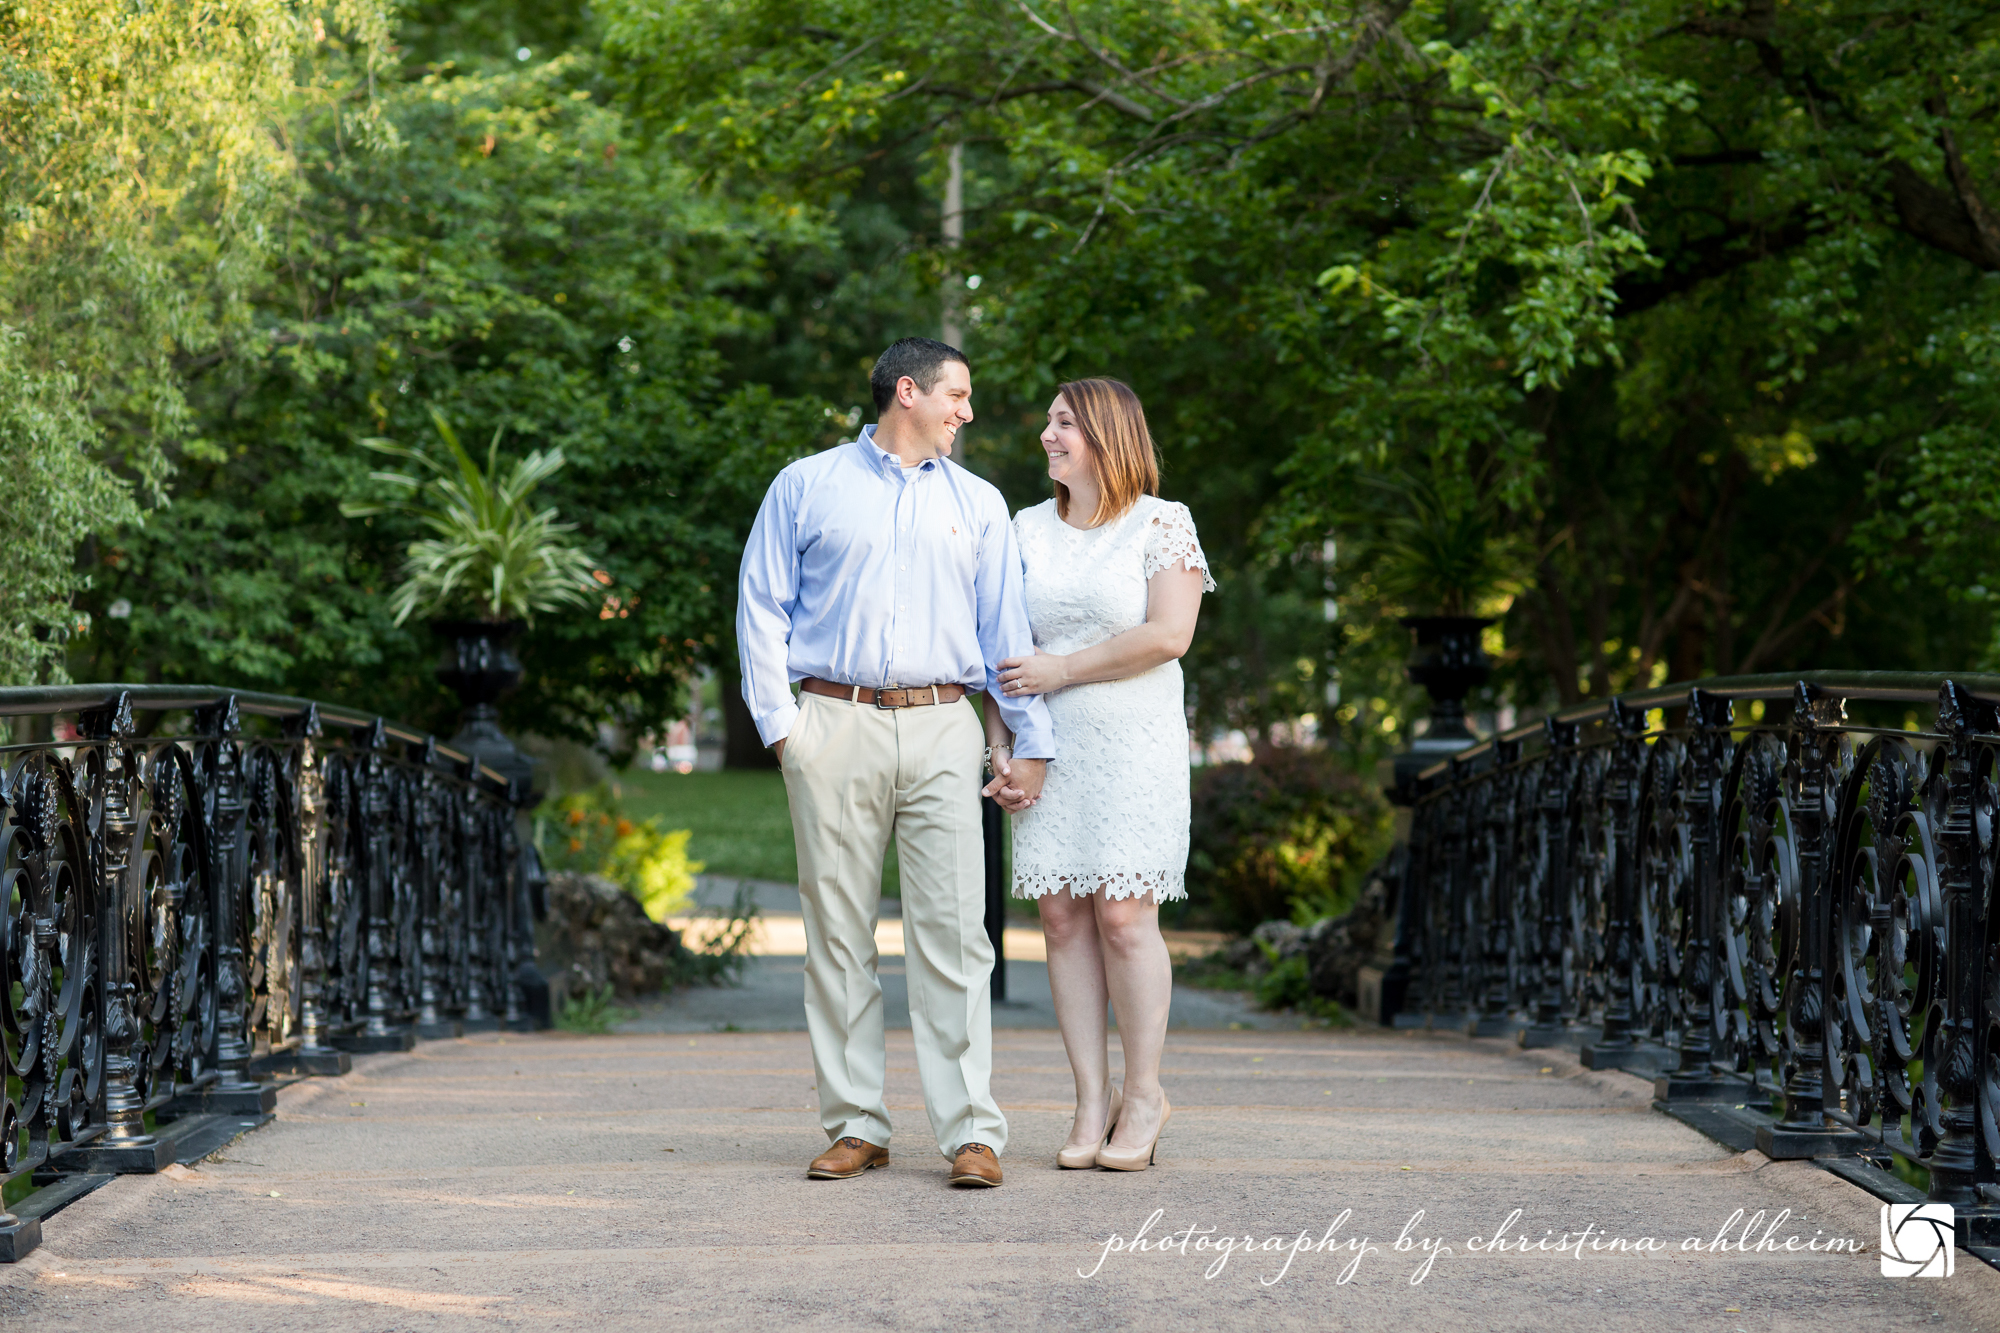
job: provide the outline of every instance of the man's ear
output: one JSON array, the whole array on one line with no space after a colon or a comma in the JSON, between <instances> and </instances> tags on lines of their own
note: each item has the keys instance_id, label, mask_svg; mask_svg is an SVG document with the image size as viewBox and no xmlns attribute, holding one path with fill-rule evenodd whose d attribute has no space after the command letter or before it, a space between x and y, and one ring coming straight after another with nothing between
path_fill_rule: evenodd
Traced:
<instances>
[{"instance_id":1,"label":"man's ear","mask_svg":"<svg viewBox=\"0 0 2000 1333\"><path fill-rule=\"evenodd\" d=\"M897 401L899 405L906 409L912 408L917 398L922 395L913 378L909 376L904 376L898 379L896 389Z\"/></svg>"}]
</instances>

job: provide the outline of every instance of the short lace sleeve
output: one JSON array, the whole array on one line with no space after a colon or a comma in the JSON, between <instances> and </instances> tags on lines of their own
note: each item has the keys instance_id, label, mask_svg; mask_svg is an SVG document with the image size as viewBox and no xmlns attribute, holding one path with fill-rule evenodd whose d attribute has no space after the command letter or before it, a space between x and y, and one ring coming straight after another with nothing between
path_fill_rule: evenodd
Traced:
<instances>
[{"instance_id":1,"label":"short lace sleeve","mask_svg":"<svg viewBox=\"0 0 2000 1333\"><path fill-rule=\"evenodd\" d=\"M1216 586L1198 541L1191 516L1185 505L1175 502L1166 502L1159 505L1150 518L1145 548L1144 574L1149 581L1157 572L1177 566L1202 573L1204 591L1214 593Z\"/></svg>"}]
</instances>

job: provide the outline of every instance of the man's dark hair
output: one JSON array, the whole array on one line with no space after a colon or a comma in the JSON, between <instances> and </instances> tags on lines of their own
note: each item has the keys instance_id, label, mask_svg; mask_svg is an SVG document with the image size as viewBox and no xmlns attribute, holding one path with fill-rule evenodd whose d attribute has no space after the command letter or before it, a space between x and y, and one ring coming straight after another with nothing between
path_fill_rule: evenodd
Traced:
<instances>
[{"instance_id":1,"label":"man's dark hair","mask_svg":"<svg viewBox=\"0 0 2000 1333\"><path fill-rule=\"evenodd\" d=\"M934 389L943 366L953 361L970 366L965 354L949 344L929 338L911 337L896 341L877 358L870 376L871 390L877 414L885 411L895 398L896 385L905 376L911 378L921 393L929 393Z\"/></svg>"}]
</instances>

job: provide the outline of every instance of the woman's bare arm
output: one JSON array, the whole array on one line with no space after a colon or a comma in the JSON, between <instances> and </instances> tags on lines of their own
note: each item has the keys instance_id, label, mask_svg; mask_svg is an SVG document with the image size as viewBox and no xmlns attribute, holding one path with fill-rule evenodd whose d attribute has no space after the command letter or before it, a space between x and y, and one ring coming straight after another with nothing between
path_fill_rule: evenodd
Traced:
<instances>
[{"instance_id":1,"label":"woman's bare arm","mask_svg":"<svg viewBox=\"0 0 2000 1333\"><path fill-rule=\"evenodd\" d=\"M1071 685L1128 678L1181 657L1188 649L1195 629L1203 587L1203 573L1176 565L1153 574L1148 586L1147 621L1094 646L1066 655L1041 654L1002 661L1000 677L1009 696L1045 693Z\"/></svg>"}]
</instances>

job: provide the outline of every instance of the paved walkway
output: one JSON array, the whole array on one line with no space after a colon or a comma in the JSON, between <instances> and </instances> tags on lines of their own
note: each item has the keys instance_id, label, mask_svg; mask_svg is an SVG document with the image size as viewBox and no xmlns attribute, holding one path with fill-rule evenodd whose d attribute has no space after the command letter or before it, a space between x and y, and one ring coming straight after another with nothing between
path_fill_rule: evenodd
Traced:
<instances>
[{"instance_id":1,"label":"paved walkway","mask_svg":"<svg viewBox=\"0 0 2000 1333\"><path fill-rule=\"evenodd\" d=\"M1646 1085L1628 1075L1587 1073L1565 1056L1418 1032L1179 1032L1169 1038L1166 1080L1178 1110L1149 1173L1058 1172L1052 1161L1070 1118L1069 1073L1054 1033L1008 1029L997 1036L995 1085L1014 1129L1001 1190L953 1190L925 1132L909 1034L890 1034L891 1107L900 1125L892 1167L846 1182L807 1182L802 1166L820 1147L808 1049L802 1033L480 1036L359 1060L352 1075L284 1089L277 1119L189 1173L116 1181L49 1220L43 1248L0 1276L0 1327L175 1330L740 1329L1420 1329L1869 1330L2000 1328L2000 1274L1963 1256L1949 1280L1893 1280L1878 1274L1876 1200L1819 1169L1731 1153L1649 1107ZM1737 1209L1786 1216L1774 1236L1858 1238L1862 1254L1683 1252L1683 1238L1712 1239ZM1517 1209L1507 1236L1577 1232L1665 1241L1666 1253L1469 1253L1468 1237L1493 1235ZM1337 1243L1366 1237L1367 1252L1299 1253L1281 1280L1282 1254L1199 1251L1222 1236L1320 1240L1332 1224ZM1109 1239L1185 1237L1187 1251L1104 1254ZM1444 1246L1424 1271L1423 1239Z\"/></svg>"},{"instance_id":2,"label":"paved walkway","mask_svg":"<svg viewBox=\"0 0 2000 1333\"><path fill-rule=\"evenodd\" d=\"M626 1007L632 1018L617 1027L621 1033L665 1032L788 1031L802 1028L804 996L803 957L767 954L749 959L739 986L687 990L667 999L641 1001ZM1258 1010L1244 994L1176 987L1170 1009L1170 1029L1299 1030L1302 1021L1292 1015ZM1008 999L992 1009L995 1029L1054 1029L1056 1024L1046 961L1013 959L1008 962ZM886 1027L907 1030L910 1026L905 966L900 951L885 955L877 970L883 987Z\"/></svg>"},{"instance_id":3,"label":"paved walkway","mask_svg":"<svg viewBox=\"0 0 2000 1333\"><path fill-rule=\"evenodd\" d=\"M752 955L737 986L684 991L667 998L641 1000L626 1007L631 1019L618 1025L620 1032L790 1031L803 1027L805 931L796 888L763 881L724 880L701 876L696 903L711 912L726 904L738 883L754 889L760 910L747 951ZM1054 1029L1056 1021L1048 978L1045 941L1033 919L1010 921L1004 935L1007 998L992 1010L996 1029ZM1258 1010L1244 994L1176 986L1170 1008L1170 1027L1177 1029L1299 1029L1299 1018ZM881 957L877 970L883 986L886 1027L910 1028L900 901L884 898L875 936ZM1222 937L1209 932L1168 932L1168 947L1176 958L1207 953ZM714 916L695 916L669 922L696 941L718 924Z\"/></svg>"}]
</instances>

